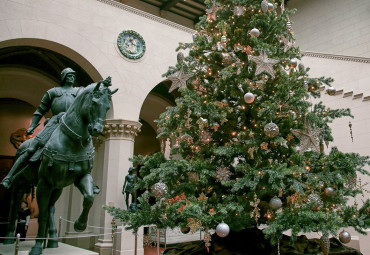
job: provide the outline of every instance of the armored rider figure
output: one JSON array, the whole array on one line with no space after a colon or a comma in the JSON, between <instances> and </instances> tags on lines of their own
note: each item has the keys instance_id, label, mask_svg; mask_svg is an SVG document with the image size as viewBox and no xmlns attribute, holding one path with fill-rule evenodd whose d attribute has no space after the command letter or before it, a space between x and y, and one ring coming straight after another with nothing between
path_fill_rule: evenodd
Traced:
<instances>
[{"instance_id":1,"label":"armored rider figure","mask_svg":"<svg viewBox=\"0 0 370 255\"><path fill-rule=\"evenodd\" d=\"M85 89L82 87L73 87L76 79L76 74L74 70L70 68L67 68L61 71L61 87L55 87L47 91L44 95L39 106L33 116L32 122L26 134L32 134L37 126L38 126L41 119L50 109L54 117L44 123L46 124L33 140L28 148L22 152L16 152L20 155L14 164L7 176L3 179L2 184L5 187L9 188L17 173L18 173L27 165L29 160L34 161L38 159L44 146L57 126L61 117L68 109L75 99L80 90Z\"/></svg>"}]
</instances>

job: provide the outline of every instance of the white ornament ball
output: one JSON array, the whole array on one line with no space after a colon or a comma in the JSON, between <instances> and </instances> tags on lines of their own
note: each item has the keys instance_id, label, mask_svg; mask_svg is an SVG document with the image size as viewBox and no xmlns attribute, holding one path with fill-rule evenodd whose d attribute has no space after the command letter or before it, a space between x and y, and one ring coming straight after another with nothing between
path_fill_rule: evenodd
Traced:
<instances>
[{"instance_id":1,"label":"white ornament ball","mask_svg":"<svg viewBox=\"0 0 370 255\"><path fill-rule=\"evenodd\" d=\"M334 95L335 95L336 91L337 90L333 87L329 87L327 90L327 94L331 96Z\"/></svg>"},{"instance_id":2,"label":"white ornament ball","mask_svg":"<svg viewBox=\"0 0 370 255\"><path fill-rule=\"evenodd\" d=\"M249 104L253 103L255 98L254 94L250 92L247 92L244 96L244 101Z\"/></svg>"},{"instance_id":3,"label":"white ornament ball","mask_svg":"<svg viewBox=\"0 0 370 255\"><path fill-rule=\"evenodd\" d=\"M275 197L271 199L269 203L270 208L273 210L277 210L281 208L282 206L282 202L280 198L276 197Z\"/></svg>"},{"instance_id":4,"label":"white ornament ball","mask_svg":"<svg viewBox=\"0 0 370 255\"><path fill-rule=\"evenodd\" d=\"M219 224L218 224L216 228L216 232L219 237L225 237L229 234L230 230L229 226L225 223L223 222Z\"/></svg>"},{"instance_id":5,"label":"white ornament ball","mask_svg":"<svg viewBox=\"0 0 370 255\"><path fill-rule=\"evenodd\" d=\"M163 182L159 182L155 184L154 184L151 189L151 191L157 199L158 198L163 198L167 193L168 189L166 185L167 184L161 183Z\"/></svg>"},{"instance_id":6,"label":"white ornament ball","mask_svg":"<svg viewBox=\"0 0 370 255\"><path fill-rule=\"evenodd\" d=\"M272 3L268 3L268 9L269 11L274 10L274 5Z\"/></svg>"},{"instance_id":7,"label":"white ornament ball","mask_svg":"<svg viewBox=\"0 0 370 255\"><path fill-rule=\"evenodd\" d=\"M260 35L260 31L256 28L254 28L250 31L250 35L253 37L258 37Z\"/></svg>"},{"instance_id":8,"label":"white ornament ball","mask_svg":"<svg viewBox=\"0 0 370 255\"><path fill-rule=\"evenodd\" d=\"M339 234L339 239L342 243L346 243L345 244L350 242L351 241L351 237L350 233L344 230Z\"/></svg>"},{"instance_id":9,"label":"white ornament ball","mask_svg":"<svg viewBox=\"0 0 370 255\"><path fill-rule=\"evenodd\" d=\"M279 132L279 130L278 126L274 123L271 122L267 124L264 128L264 132L268 137L273 138L277 136Z\"/></svg>"}]
</instances>

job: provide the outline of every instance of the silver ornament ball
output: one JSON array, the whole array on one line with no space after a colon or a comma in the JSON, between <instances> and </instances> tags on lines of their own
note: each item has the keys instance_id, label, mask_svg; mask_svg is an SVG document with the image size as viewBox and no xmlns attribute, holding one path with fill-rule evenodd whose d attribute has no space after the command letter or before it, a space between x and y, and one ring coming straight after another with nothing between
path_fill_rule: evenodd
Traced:
<instances>
[{"instance_id":1,"label":"silver ornament ball","mask_svg":"<svg viewBox=\"0 0 370 255\"><path fill-rule=\"evenodd\" d=\"M225 223L223 222L219 224L218 224L216 228L216 234L220 237L225 237L229 234L230 230L229 226Z\"/></svg>"},{"instance_id":2,"label":"silver ornament ball","mask_svg":"<svg viewBox=\"0 0 370 255\"><path fill-rule=\"evenodd\" d=\"M254 94L250 92L247 92L244 96L244 101L249 104L253 103L255 98Z\"/></svg>"},{"instance_id":3,"label":"silver ornament ball","mask_svg":"<svg viewBox=\"0 0 370 255\"><path fill-rule=\"evenodd\" d=\"M158 198L163 198L167 193L168 189L166 185L167 184L161 183L163 182L159 182L155 184L154 184L151 189L151 191L157 199Z\"/></svg>"},{"instance_id":4,"label":"silver ornament ball","mask_svg":"<svg viewBox=\"0 0 370 255\"><path fill-rule=\"evenodd\" d=\"M328 188L325 188L324 192L327 197L331 197L335 195L336 194L335 189L331 187L326 187Z\"/></svg>"},{"instance_id":5,"label":"silver ornament ball","mask_svg":"<svg viewBox=\"0 0 370 255\"><path fill-rule=\"evenodd\" d=\"M345 244L350 242L351 241L351 237L350 233L344 230L339 234L339 239L342 243L346 243Z\"/></svg>"},{"instance_id":6,"label":"silver ornament ball","mask_svg":"<svg viewBox=\"0 0 370 255\"><path fill-rule=\"evenodd\" d=\"M291 59L290 62L289 66L292 68L298 67L297 66L298 63L297 59Z\"/></svg>"},{"instance_id":7,"label":"silver ornament ball","mask_svg":"<svg viewBox=\"0 0 370 255\"><path fill-rule=\"evenodd\" d=\"M250 31L250 35L253 37L258 37L260 35L260 31L256 28L254 28Z\"/></svg>"},{"instance_id":8,"label":"silver ornament ball","mask_svg":"<svg viewBox=\"0 0 370 255\"><path fill-rule=\"evenodd\" d=\"M327 90L327 94L331 96L335 95L336 91L337 90L333 87L329 87Z\"/></svg>"},{"instance_id":9,"label":"silver ornament ball","mask_svg":"<svg viewBox=\"0 0 370 255\"><path fill-rule=\"evenodd\" d=\"M264 128L264 132L268 137L273 138L277 136L279 132L279 130L278 126L274 123L271 122L267 124Z\"/></svg>"},{"instance_id":10,"label":"silver ornament ball","mask_svg":"<svg viewBox=\"0 0 370 255\"><path fill-rule=\"evenodd\" d=\"M271 199L269 203L270 208L273 210L277 210L281 208L282 206L282 202L280 198L276 197L275 197Z\"/></svg>"},{"instance_id":11,"label":"silver ornament ball","mask_svg":"<svg viewBox=\"0 0 370 255\"><path fill-rule=\"evenodd\" d=\"M274 10L274 5L272 3L268 3L268 9L269 11Z\"/></svg>"}]
</instances>

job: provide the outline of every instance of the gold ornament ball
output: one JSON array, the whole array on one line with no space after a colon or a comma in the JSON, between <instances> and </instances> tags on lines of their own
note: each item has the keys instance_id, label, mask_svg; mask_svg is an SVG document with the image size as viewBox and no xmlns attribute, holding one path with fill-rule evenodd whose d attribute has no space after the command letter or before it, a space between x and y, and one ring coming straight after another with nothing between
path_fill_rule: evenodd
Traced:
<instances>
[{"instance_id":1,"label":"gold ornament ball","mask_svg":"<svg viewBox=\"0 0 370 255\"><path fill-rule=\"evenodd\" d=\"M279 127L274 123L271 122L267 124L264 128L264 132L268 137L272 138L276 137L279 133Z\"/></svg>"},{"instance_id":2,"label":"gold ornament ball","mask_svg":"<svg viewBox=\"0 0 370 255\"><path fill-rule=\"evenodd\" d=\"M344 230L339 234L339 240L343 243L345 244L350 242L351 241L351 237L350 233Z\"/></svg>"},{"instance_id":3,"label":"gold ornament ball","mask_svg":"<svg viewBox=\"0 0 370 255\"><path fill-rule=\"evenodd\" d=\"M327 197L331 197L335 196L336 193L334 188L330 187L326 187L328 188L325 188L324 192Z\"/></svg>"},{"instance_id":4,"label":"gold ornament ball","mask_svg":"<svg viewBox=\"0 0 370 255\"><path fill-rule=\"evenodd\" d=\"M180 229L181 233L186 234L190 232L190 228L188 227L184 227Z\"/></svg>"},{"instance_id":5,"label":"gold ornament ball","mask_svg":"<svg viewBox=\"0 0 370 255\"><path fill-rule=\"evenodd\" d=\"M220 237L225 237L229 234L230 230L229 226L225 223L223 222L219 224L218 224L216 228L216 234Z\"/></svg>"},{"instance_id":6,"label":"gold ornament ball","mask_svg":"<svg viewBox=\"0 0 370 255\"><path fill-rule=\"evenodd\" d=\"M260 31L256 28L254 28L250 31L250 35L253 37L258 37L260 35Z\"/></svg>"},{"instance_id":7,"label":"gold ornament ball","mask_svg":"<svg viewBox=\"0 0 370 255\"><path fill-rule=\"evenodd\" d=\"M157 199L158 198L163 198L167 193L168 189L166 185L167 184L161 183L163 182L159 182L155 184L154 184L151 189L151 191Z\"/></svg>"},{"instance_id":8,"label":"gold ornament ball","mask_svg":"<svg viewBox=\"0 0 370 255\"><path fill-rule=\"evenodd\" d=\"M331 96L335 95L336 91L337 90L333 87L329 87L327 90L327 94Z\"/></svg>"},{"instance_id":9,"label":"gold ornament ball","mask_svg":"<svg viewBox=\"0 0 370 255\"><path fill-rule=\"evenodd\" d=\"M247 92L244 96L244 101L249 104L253 103L255 98L254 94L250 92Z\"/></svg>"}]
</instances>

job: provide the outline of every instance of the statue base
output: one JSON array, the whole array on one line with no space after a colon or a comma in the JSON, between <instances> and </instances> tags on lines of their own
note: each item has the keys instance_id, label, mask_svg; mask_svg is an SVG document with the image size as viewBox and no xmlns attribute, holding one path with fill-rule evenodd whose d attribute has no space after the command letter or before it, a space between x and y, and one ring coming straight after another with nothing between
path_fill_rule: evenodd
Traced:
<instances>
[{"instance_id":1,"label":"statue base","mask_svg":"<svg viewBox=\"0 0 370 255\"><path fill-rule=\"evenodd\" d=\"M98 253L91 251L83 249L69 245L59 242L58 245L60 246L57 248L48 248L44 249L42 254L45 255L64 255L68 254L79 255L98 255ZM34 246L35 242L36 241L23 241L19 243L19 250L18 255L28 255L30 250ZM14 255L15 253L15 244L9 245L0 244L0 254L3 255Z\"/></svg>"}]
</instances>

